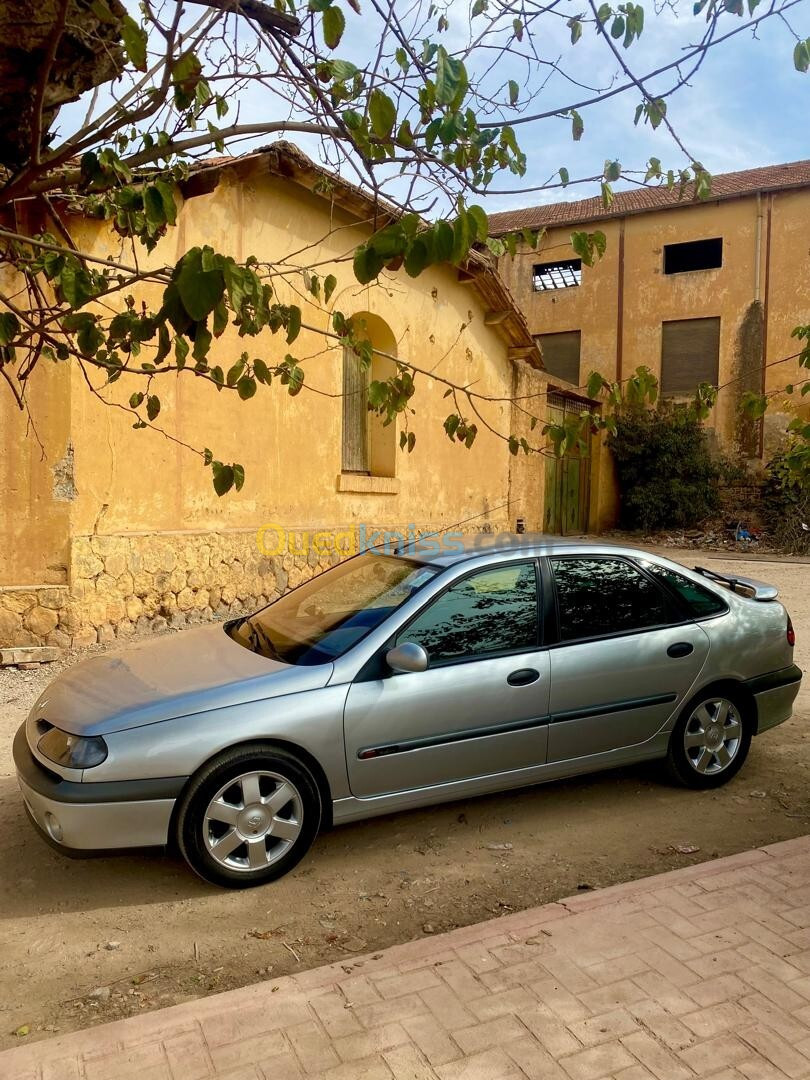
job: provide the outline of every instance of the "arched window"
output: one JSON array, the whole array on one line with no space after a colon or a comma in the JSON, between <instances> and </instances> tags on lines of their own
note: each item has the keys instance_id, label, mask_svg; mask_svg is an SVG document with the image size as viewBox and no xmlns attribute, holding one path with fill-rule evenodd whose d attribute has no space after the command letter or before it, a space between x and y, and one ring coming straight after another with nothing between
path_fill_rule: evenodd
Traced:
<instances>
[{"instance_id":1,"label":"arched window","mask_svg":"<svg viewBox=\"0 0 810 1080\"><path fill-rule=\"evenodd\" d=\"M370 340L375 351L370 367L365 366L357 355L348 348L344 350L342 378L342 472L387 477L395 476L396 456L396 423L385 424L384 419L368 411L368 389L371 381L384 381L395 373L396 367L391 357L396 355L396 342L390 327L379 317L364 311L353 316L351 322L356 331Z\"/></svg>"}]
</instances>

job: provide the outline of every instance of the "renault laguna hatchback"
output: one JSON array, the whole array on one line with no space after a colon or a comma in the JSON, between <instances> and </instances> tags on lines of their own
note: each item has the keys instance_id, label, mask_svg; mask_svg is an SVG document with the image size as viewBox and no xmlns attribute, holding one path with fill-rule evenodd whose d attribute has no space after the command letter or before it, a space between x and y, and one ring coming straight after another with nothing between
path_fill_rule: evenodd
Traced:
<instances>
[{"instance_id":1,"label":"renault laguna hatchback","mask_svg":"<svg viewBox=\"0 0 810 1080\"><path fill-rule=\"evenodd\" d=\"M321 828L403 809L509 789L651 759L664 758L673 779L690 788L710 788L729 781L743 765L753 737L789 719L802 675L793 662L794 630L773 586L683 566L637 549L525 536L470 540L451 549L413 545L394 555L370 550L331 568L250 616L157 638L81 662L57 678L41 696L15 738L14 756L24 803L35 826L59 849L74 853L176 844L193 870L210 882L234 888L261 884L288 872L304 855Z\"/></svg>"}]
</instances>

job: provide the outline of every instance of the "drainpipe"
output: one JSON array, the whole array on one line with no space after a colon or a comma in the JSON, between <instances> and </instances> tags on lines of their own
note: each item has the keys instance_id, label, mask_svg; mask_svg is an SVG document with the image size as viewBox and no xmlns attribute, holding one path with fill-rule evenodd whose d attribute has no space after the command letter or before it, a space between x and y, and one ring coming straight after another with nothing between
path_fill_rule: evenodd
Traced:
<instances>
[{"instance_id":1,"label":"drainpipe","mask_svg":"<svg viewBox=\"0 0 810 1080\"><path fill-rule=\"evenodd\" d=\"M762 199L762 195L759 191L757 194L757 208L755 238L755 255L754 278L754 300L758 302L760 297L761 259L762 235L763 216Z\"/></svg>"},{"instance_id":2,"label":"drainpipe","mask_svg":"<svg viewBox=\"0 0 810 1080\"><path fill-rule=\"evenodd\" d=\"M616 380L621 383L623 372L623 321L625 250L625 219L621 217L619 226L618 271L617 298L616 343Z\"/></svg>"}]
</instances>

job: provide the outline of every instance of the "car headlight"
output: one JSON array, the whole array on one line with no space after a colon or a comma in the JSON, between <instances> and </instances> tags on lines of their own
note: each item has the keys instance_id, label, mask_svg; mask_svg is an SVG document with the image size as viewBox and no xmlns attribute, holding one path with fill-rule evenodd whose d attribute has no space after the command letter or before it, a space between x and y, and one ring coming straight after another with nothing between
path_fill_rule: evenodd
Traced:
<instances>
[{"instance_id":1,"label":"car headlight","mask_svg":"<svg viewBox=\"0 0 810 1080\"><path fill-rule=\"evenodd\" d=\"M108 751L104 739L99 736L86 737L74 735L53 727L42 736L37 745L38 750L47 758L54 763L67 768L84 769L99 765L106 759Z\"/></svg>"}]
</instances>

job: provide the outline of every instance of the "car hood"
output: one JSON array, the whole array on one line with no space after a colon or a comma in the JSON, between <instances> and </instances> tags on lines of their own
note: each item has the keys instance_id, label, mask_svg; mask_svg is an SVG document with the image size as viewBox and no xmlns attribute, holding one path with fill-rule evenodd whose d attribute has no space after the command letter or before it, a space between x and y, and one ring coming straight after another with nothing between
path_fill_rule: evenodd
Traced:
<instances>
[{"instance_id":1,"label":"car hood","mask_svg":"<svg viewBox=\"0 0 810 1080\"><path fill-rule=\"evenodd\" d=\"M329 664L307 667L292 666L257 655L232 640L220 622L155 638L80 662L53 681L33 706L31 719L42 719L72 734L99 735L158 722L177 717L326 686L334 668Z\"/></svg>"}]
</instances>

